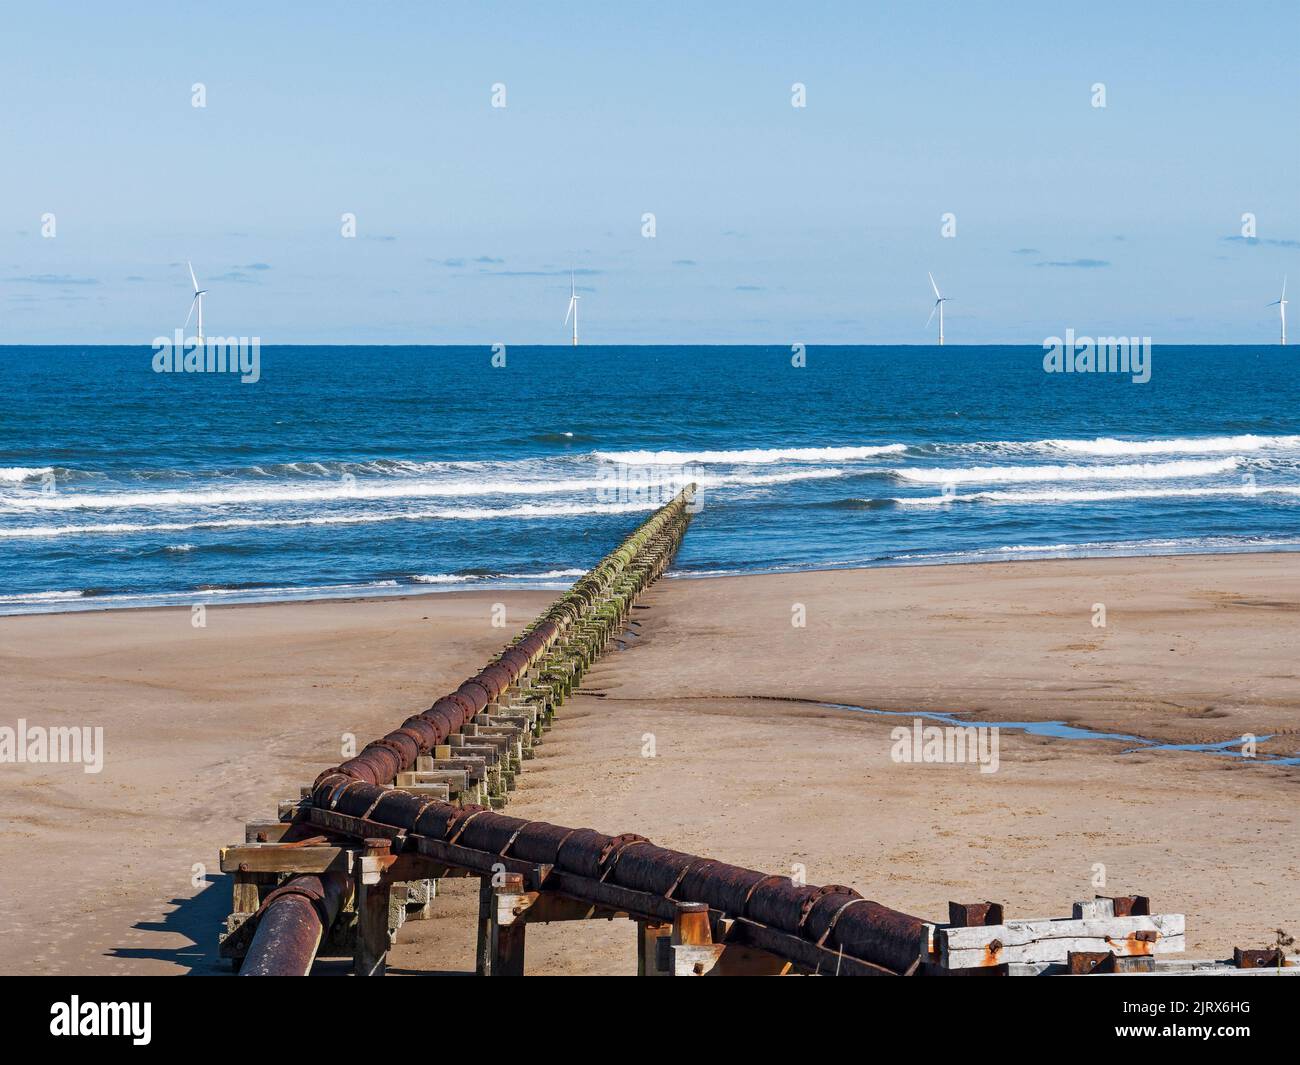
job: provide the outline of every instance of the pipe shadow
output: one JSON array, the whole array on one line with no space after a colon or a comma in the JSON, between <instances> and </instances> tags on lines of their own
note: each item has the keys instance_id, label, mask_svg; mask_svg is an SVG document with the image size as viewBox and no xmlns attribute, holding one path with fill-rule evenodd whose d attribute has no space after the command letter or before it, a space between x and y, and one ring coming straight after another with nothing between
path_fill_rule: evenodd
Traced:
<instances>
[{"instance_id":1,"label":"pipe shadow","mask_svg":"<svg viewBox=\"0 0 1300 1065\"><path fill-rule=\"evenodd\" d=\"M114 947L106 953L108 957L132 960L150 960L168 962L183 971L177 975L232 975L232 964L218 955L218 931L224 929L226 916L230 913L233 890L233 875L222 874L208 879L204 887L191 898L172 898L169 904L174 908L160 921L140 921L133 926L137 931L157 933L166 938L163 942L179 937L186 941L173 946L143 947Z\"/></svg>"}]
</instances>

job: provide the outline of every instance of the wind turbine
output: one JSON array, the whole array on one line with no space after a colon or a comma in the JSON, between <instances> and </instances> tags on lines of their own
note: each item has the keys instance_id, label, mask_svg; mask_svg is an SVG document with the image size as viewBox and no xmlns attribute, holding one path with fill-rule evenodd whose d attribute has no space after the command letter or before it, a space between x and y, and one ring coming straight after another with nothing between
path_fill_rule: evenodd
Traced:
<instances>
[{"instance_id":1,"label":"wind turbine","mask_svg":"<svg viewBox=\"0 0 1300 1065\"><path fill-rule=\"evenodd\" d=\"M1285 347L1287 343L1286 334L1286 306L1288 302L1285 296L1287 279L1285 275L1280 298L1267 306L1279 306L1281 325L1281 345Z\"/></svg>"},{"instance_id":2,"label":"wind turbine","mask_svg":"<svg viewBox=\"0 0 1300 1065\"><path fill-rule=\"evenodd\" d=\"M568 324L571 314L573 319L572 332L572 346L578 346L578 301L580 298L576 293L576 286L574 276L571 272L571 294L565 318L565 324Z\"/></svg>"},{"instance_id":3,"label":"wind turbine","mask_svg":"<svg viewBox=\"0 0 1300 1065\"><path fill-rule=\"evenodd\" d=\"M186 327L197 306L197 342L201 346L204 342L203 329L203 297L207 291L199 288L191 263L187 262L191 276L195 293L184 324Z\"/></svg>"},{"instance_id":4,"label":"wind turbine","mask_svg":"<svg viewBox=\"0 0 1300 1065\"><path fill-rule=\"evenodd\" d=\"M937 311L939 319L939 337L938 342L941 347L944 343L944 313L942 303L949 301L940 294L932 274L928 272L929 279L936 298L930 315L926 323L927 328Z\"/></svg>"}]
</instances>

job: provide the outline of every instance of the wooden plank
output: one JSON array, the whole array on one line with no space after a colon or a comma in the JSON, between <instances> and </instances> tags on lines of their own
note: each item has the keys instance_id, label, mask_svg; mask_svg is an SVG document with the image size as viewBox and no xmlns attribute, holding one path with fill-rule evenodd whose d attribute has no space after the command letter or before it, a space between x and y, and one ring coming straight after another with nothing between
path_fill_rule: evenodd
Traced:
<instances>
[{"instance_id":1,"label":"wooden plank","mask_svg":"<svg viewBox=\"0 0 1300 1065\"><path fill-rule=\"evenodd\" d=\"M459 744L452 744L453 757L459 758L470 756L482 757L488 766L495 766L501 759L501 751L498 746L487 744L476 744L463 741Z\"/></svg>"},{"instance_id":2,"label":"wooden plank","mask_svg":"<svg viewBox=\"0 0 1300 1065\"><path fill-rule=\"evenodd\" d=\"M1065 962L1071 952L1102 952L1109 951L1121 956L1134 956L1159 952L1180 952L1185 950L1185 936L1163 937L1156 943L1134 940L1097 937L1043 940L1009 947L994 951L987 948L975 948L949 952L943 956L942 964L953 969L1022 962Z\"/></svg>"},{"instance_id":3,"label":"wooden plank","mask_svg":"<svg viewBox=\"0 0 1300 1065\"><path fill-rule=\"evenodd\" d=\"M399 785L400 790L422 798L435 799L445 802L450 801L450 787L444 783L421 783L415 784Z\"/></svg>"},{"instance_id":4,"label":"wooden plank","mask_svg":"<svg viewBox=\"0 0 1300 1065\"><path fill-rule=\"evenodd\" d=\"M239 873L322 873L332 871L348 872L349 868L349 851L343 847L327 845L297 847L268 844L247 844L222 848L219 853L221 871Z\"/></svg>"},{"instance_id":5,"label":"wooden plank","mask_svg":"<svg viewBox=\"0 0 1300 1065\"><path fill-rule=\"evenodd\" d=\"M446 771L459 771L464 773L469 781L478 781L483 779L487 770L487 760L481 757L471 756L452 758L432 758L428 756L420 756L417 760L417 772Z\"/></svg>"},{"instance_id":6,"label":"wooden plank","mask_svg":"<svg viewBox=\"0 0 1300 1065\"><path fill-rule=\"evenodd\" d=\"M399 788L406 788L412 785L433 784L442 784L447 786L453 791L462 791L466 789L468 781L467 772L461 768L456 770L427 770L399 773L396 779L396 783Z\"/></svg>"},{"instance_id":7,"label":"wooden plank","mask_svg":"<svg viewBox=\"0 0 1300 1065\"><path fill-rule=\"evenodd\" d=\"M1156 931L1162 935L1184 935L1186 918L1181 913L1145 916L1076 919L1070 918L1008 921L1000 925L963 927L948 927L939 929L939 942L951 949L964 949L986 946L993 938L1009 946L1057 938L1124 938L1138 931Z\"/></svg>"},{"instance_id":8,"label":"wooden plank","mask_svg":"<svg viewBox=\"0 0 1300 1065\"><path fill-rule=\"evenodd\" d=\"M245 828L245 842L249 843L262 842L279 842L284 835L296 827L293 823L281 820L273 821L253 820L246 823ZM265 836L264 840L259 840L259 835Z\"/></svg>"},{"instance_id":9,"label":"wooden plank","mask_svg":"<svg viewBox=\"0 0 1300 1065\"><path fill-rule=\"evenodd\" d=\"M940 962L951 969L1017 962L1065 962L1070 952L1113 952L1125 956L1183 951L1185 920L1181 913L1124 917L1013 921L994 926L941 928L937 932Z\"/></svg>"}]
</instances>

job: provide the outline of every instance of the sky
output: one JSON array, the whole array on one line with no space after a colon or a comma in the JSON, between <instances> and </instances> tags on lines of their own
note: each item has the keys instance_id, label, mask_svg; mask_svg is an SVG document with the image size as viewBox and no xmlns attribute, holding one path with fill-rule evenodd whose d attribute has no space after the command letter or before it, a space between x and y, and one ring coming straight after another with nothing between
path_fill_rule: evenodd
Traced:
<instances>
[{"instance_id":1,"label":"sky","mask_svg":"<svg viewBox=\"0 0 1300 1065\"><path fill-rule=\"evenodd\" d=\"M655 3L171 3L10 5L0 25L0 343L148 343L182 325L192 296L187 259L206 289L205 332L279 343L564 343L571 270L576 271L584 343L933 343L929 270L945 294L948 343L1033 343L1059 334L1151 336L1155 343L1274 342L1282 276L1300 272L1300 190L1295 117L1300 90L1295 3ZM344 213L356 216L356 237L342 236Z\"/></svg>"}]
</instances>

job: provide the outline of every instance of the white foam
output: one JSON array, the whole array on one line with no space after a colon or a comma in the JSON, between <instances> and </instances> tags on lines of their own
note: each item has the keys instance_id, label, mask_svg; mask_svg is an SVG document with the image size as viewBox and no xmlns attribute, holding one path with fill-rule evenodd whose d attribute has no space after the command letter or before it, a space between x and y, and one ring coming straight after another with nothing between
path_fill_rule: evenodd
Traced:
<instances>
[{"instance_id":1,"label":"white foam","mask_svg":"<svg viewBox=\"0 0 1300 1065\"><path fill-rule=\"evenodd\" d=\"M1260 486L1252 489L1242 486L1206 486L1208 487L1095 490L995 491L986 491L967 494L895 498L891 502L907 506L925 506L944 505L956 502L981 502L1028 505L1041 504L1064 504L1082 502L1104 502L1112 500L1233 496L1246 499L1261 495L1300 496L1300 486Z\"/></svg>"},{"instance_id":2,"label":"white foam","mask_svg":"<svg viewBox=\"0 0 1300 1065\"><path fill-rule=\"evenodd\" d=\"M412 580L418 583L442 585L504 580L521 581L551 581L582 576L587 571L580 569L556 569L538 573L506 573L495 575L475 575L445 574L413 575Z\"/></svg>"},{"instance_id":3,"label":"white foam","mask_svg":"<svg viewBox=\"0 0 1300 1065\"><path fill-rule=\"evenodd\" d=\"M692 463L724 463L744 465L802 461L847 461L906 451L906 445L900 444L853 447L792 448L681 451L594 451L595 457L603 461L631 465L682 465Z\"/></svg>"},{"instance_id":4,"label":"white foam","mask_svg":"<svg viewBox=\"0 0 1300 1065\"><path fill-rule=\"evenodd\" d=\"M400 586L396 580L378 580L373 582L301 587L258 587L194 589L183 591L144 593L127 592L104 595L87 595L82 592L49 592L0 597L0 606L27 606L33 608L65 603L75 610L95 610L122 607L142 607L177 604L187 605L209 600L242 601L305 600L355 595L375 595ZM24 613L17 609L8 613ZM26 612L41 612L35 609Z\"/></svg>"},{"instance_id":5,"label":"white foam","mask_svg":"<svg viewBox=\"0 0 1300 1065\"><path fill-rule=\"evenodd\" d=\"M1143 463L1089 466L1085 465L997 466L953 468L904 468L893 471L897 477L911 482L934 484L950 484L977 482L1087 481L1092 480L1149 480L1213 475L1228 472L1238 467L1242 459L1235 457L1226 459L1185 460L1162 463Z\"/></svg>"},{"instance_id":6,"label":"white foam","mask_svg":"<svg viewBox=\"0 0 1300 1065\"><path fill-rule=\"evenodd\" d=\"M1267 436L1244 434L1232 436L1131 440L1103 437L1090 440L1052 439L1038 442L1043 448L1099 456L1177 454L1202 454L1220 452L1300 448L1300 435L1279 435Z\"/></svg>"},{"instance_id":7,"label":"white foam","mask_svg":"<svg viewBox=\"0 0 1300 1065\"><path fill-rule=\"evenodd\" d=\"M85 597L83 591L46 591L45 592L5 595L0 595L0 603L5 604L36 603L75 600Z\"/></svg>"},{"instance_id":8,"label":"white foam","mask_svg":"<svg viewBox=\"0 0 1300 1065\"><path fill-rule=\"evenodd\" d=\"M353 514L294 518L245 518L196 520L191 522L151 523L133 523L121 522L75 525L18 527L0 529L0 538L17 539L103 534L180 532L201 529L225 529L333 525L356 525L395 521L532 519L589 515L632 513L658 509L666 500L647 500L643 502L547 505L531 504L502 508L451 508L427 511Z\"/></svg>"},{"instance_id":9,"label":"white foam","mask_svg":"<svg viewBox=\"0 0 1300 1065\"><path fill-rule=\"evenodd\" d=\"M16 466L14 467L0 467L0 482L19 483L31 479L39 478L54 473L54 467L28 467Z\"/></svg>"},{"instance_id":10,"label":"white foam","mask_svg":"<svg viewBox=\"0 0 1300 1065\"><path fill-rule=\"evenodd\" d=\"M609 475L555 480L474 480L440 481L391 480L381 482L339 481L323 486L257 485L197 490L184 489L136 492L35 493L0 498L0 509L25 511L112 509L155 509L258 504L313 504L347 500L377 501L434 498L468 498L499 495L545 495L617 490L621 482ZM743 485L757 486L845 476L843 470L822 468L769 474L693 475L635 478L635 486L676 490L693 481L704 487Z\"/></svg>"}]
</instances>

